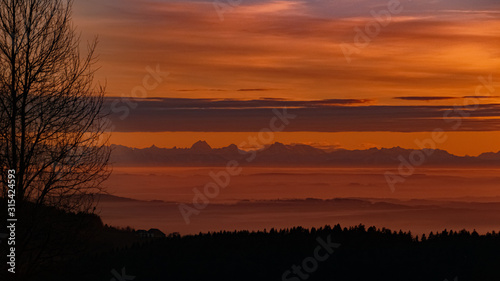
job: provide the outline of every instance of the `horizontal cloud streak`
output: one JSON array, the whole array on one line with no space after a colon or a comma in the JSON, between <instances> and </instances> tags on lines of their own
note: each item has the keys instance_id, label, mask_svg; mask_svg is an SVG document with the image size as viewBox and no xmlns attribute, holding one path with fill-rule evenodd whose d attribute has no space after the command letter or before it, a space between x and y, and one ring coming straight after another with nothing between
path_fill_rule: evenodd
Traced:
<instances>
[{"instance_id":1,"label":"horizontal cloud streak","mask_svg":"<svg viewBox=\"0 0 500 281\"><path fill-rule=\"evenodd\" d=\"M467 99L493 99L491 98L496 99L500 98L500 96L481 96L477 95L475 96L465 96L462 98Z\"/></svg>"},{"instance_id":2,"label":"horizontal cloud streak","mask_svg":"<svg viewBox=\"0 0 500 281\"><path fill-rule=\"evenodd\" d=\"M363 104L371 102L373 100L363 99L334 99L312 100L290 100L275 98L264 98L253 100L221 99L209 99L211 98L199 99L173 98L146 98L144 99L134 99L133 102L137 103L142 107L149 109L147 110L162 109L183 109L187 108L194 109L198 108L202 109L207 108L246 108L293 107L317 107L339 105ZM118 104L122 98L116 97L106 97L105 102L105 107L111 108L113 103Z\"/></svg>"},{"instance_id":3,"label":"horizontal cloud streak","mask_svg":"<svg viewBox=\"0 0 500 281\"><path fill-rule=\"evenodd\" d=\"M445 100L456 99L459 97L447 97L441 96L443 97L434 96L436 97L428 96L409 96L405 97L394 97L393 99L405 100L414 101L428 101L441 100Z\"/></svg>"},{"instance_id":4,"label":"horizontal cloud streak","mask_svg":"<svg viewBox=\"0 0 500 281\"><path fill-rule=\"evenodd\" d=\"M273 108L281 112L286 112L297 116L284 130L289 132L304 131L327 132L385 131L398 132L414 132L431 131L437 128L460 131L500 131L500 104L481 105L475 110L465 107L441 106L376 106L372 105L354 106L339 106L335 100L311 101L290 101L256 100L243 101L233 100L191 99L147 99L134 101L138 104L135 110L126 110L131 114L121 121L122 110L126 108L115 104L115 113L110 115L117 132L152 132L175 131L224 132L257 132L269 126L270 120L274 117ZM459 121L461 126L453 128ZM290 105L294 107L283 108Z\"/></svg>"}]
</instances>

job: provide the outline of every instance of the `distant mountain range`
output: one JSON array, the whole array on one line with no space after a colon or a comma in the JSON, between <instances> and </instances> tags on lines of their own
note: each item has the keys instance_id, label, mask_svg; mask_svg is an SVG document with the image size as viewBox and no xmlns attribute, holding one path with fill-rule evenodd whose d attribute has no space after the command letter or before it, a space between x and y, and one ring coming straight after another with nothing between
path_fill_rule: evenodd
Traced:
<instances>
[{"instance_id":1,"label":"distant mountain range","mask_svg":"<svg viewBox=\"0 0 500 281\"><path fill-rule=\"evenodd\" d=\"M111 160L114 165L121 166L224 166L231 160L236 160L241 166L391 166L398 165L403 161L409 161L412 154L414 161L420 161L417 157L425 154L422 165L427 166L431 165L436 166L500 166L500 152L484 153L478 156L457 156L442 150L416 150L397 147L391 148L372 148L364 150L351 150L339 149L332 151L328 151L302 144L287 145L277 142L255 152L242 151L234 144L221 148L213 148L204 141L198 141L189 148L161 148L154 146L142 149L134 148L118 145L112 145L113 150Z\"/></svg>"}]
</instances>

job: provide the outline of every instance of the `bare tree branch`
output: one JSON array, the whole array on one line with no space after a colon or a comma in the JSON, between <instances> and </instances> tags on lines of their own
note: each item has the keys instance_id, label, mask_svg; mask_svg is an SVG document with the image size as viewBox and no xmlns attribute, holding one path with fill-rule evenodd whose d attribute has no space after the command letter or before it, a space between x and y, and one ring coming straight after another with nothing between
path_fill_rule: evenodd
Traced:
<instances>
[{"instance_id":1,"label":"bare tree branch","mask_svg":"<svg viewBox=\"0 0 500 281\"><path fill-rule=\"evenodd\" d=\"M17 200L53 205L68 211L80 210L82 199L87 195L101 191L100 183L110 174L107 166L110 151L106 145L98 142L103 132L101 111L104 89L93 83L96 41L89 44L87 56L82 57L79 51L80 39L71 23L71 1L54 0L0 0L0 121L0 161L2 182L6 174L6 169L15 169L17 176ZM7 186L3 185L2 193L5 194Z\"/></svg>"}]
</instances>

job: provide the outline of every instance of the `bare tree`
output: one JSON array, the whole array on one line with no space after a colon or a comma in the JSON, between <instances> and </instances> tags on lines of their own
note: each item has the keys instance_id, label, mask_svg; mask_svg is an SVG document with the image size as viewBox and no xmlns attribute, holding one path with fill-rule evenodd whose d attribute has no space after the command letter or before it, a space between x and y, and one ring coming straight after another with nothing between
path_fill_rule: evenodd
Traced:
<instances>
[{"instance_id":1,"label":"bare tree","mask_svg":"<svg viewBox=\"0 0 500 281\"><path fill-rule=\"evenodd\" d=\"M104 133L102 109L103 104L104 88L94 82L96 56L94 52L97 40L89 44L86 55L80 55L80 38L71 22L72 1L63 0L0 0L0 177L2 188L0 195L0 206L4 206L8 193L7 179L9 170L15 170L15 182L16 217L20 219L16 229L17 255L21 257L18 266L18 277L27 280L46 266L76 254L77 245L88 246L84 243L94 219L80 215L68 216L66 212L90 211L93 206L92 195L102 191L101 183L109 176L108 162L110 151L102 137ZM2 210L1 218L6 210Z\"/></svg>"},{"instance_id":2,"label":"bare tree","mask_svg":"<svg viewBox=\"0 0 500 281\"><path fill-rule=\"evenodd\" d=\"M107 166L110 152L108 146L102 140L103 126L101 110L103 103L104 88L93 83L96 58L94 54L97 40L87 46L88 55L80 56L80 38L71 22L71 13L72 1L58 0L0 0L0 176L3 183L3 196L6 196L7 188L6 183L7 170L13 169L16 173L16 201L20 204L30 202L39 205L55 206L68 211L77 211L88 210L92 205L90 199L91 195L101 191L101 183L110 174Z\"/></svg>"}]
</instances>

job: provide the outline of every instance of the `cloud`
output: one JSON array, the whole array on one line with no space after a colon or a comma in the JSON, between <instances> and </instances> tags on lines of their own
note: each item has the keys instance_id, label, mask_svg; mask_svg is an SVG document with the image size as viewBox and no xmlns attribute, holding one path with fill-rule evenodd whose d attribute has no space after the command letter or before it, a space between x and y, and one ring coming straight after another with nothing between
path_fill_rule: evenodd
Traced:
<instances>
[{"instance_id":1,"label":"cloud","mask_svg":"<svg viewBox=\"0 0 500 281\"><path fill-rule=\"evenodd\" d=\"M228 91L224 89L179 89L175 91L184 92L197 92L201 91L206 92L219 92Z\"/></svg>"},{"instance_id":2,"label":"cloud","mask_svg":"<svg viewBox=\"0 0 500 281\"><path fill-rule=\"evenodd\" d=\"M166 131L203 132L257 132L269 127L269 123L275 116L276 111L296 116L284 130L290 132L306 131L323 132L375 132L379 131L402 132L419 132L432 131L437 128L454 131L500 131L500 105L496 104L478 105L477 109L473 111L466 107L446 106L404 106L354 105L350 101L328 100L315 101L267 100L228 100L206 99L177 99L155 98L133 101L137 105L135 109L127 109L126 102L115 104L115 112L110 117L116 127L116 132L162 132ZM462 112L467 113L468 117L462 118ZM459 127L452 127L459 122ZM125 117L124 108L128 113ZM111 105L109 99L106 105Z\"/></svg>"},{"instance_id":3,"label":"cloud","mask_svg":"<svg viewBox=\"0 0 500 281\"><path fill-rule=\"evenodd\" d=\"M238 89L237 91L245 92L245 91L249 92L247 91L270 91L274 89L255 88L250 88L248 89Z\"/></svg>"},{"instance_id":4,"label":"cloud","mask_svg":"<svg viewBox=\"0 0 500 281\"><path fill-rule=\"evenodd\" d=\"M412 101L429 101L444 100L457 99L457 97L453 97L447 96L449 97L441 96L442 97L436 96L406 96L404 97L394 97L393 99L405 100Z\"/></svg>"},{"instance_id":5,"label":"cloud","mask_svg":"<svg viewBox=\"0 0 500 281\"><path fill-rule=\"evenodd\" d=\"M400 100L413 101L439 101L443 100L462 99L495 99L500 98L500 96L489 96L473 95L475 96L470 95L470 96L457 97L449 96L413 96L393 97L392 99Z\"/></svg>"},{"instance_id":6,"label":"cloud","mask_svg":"<svg viewBox=\"0 0 500 281\"><path fill-rule=\"evenodd\" d=\"M498 98L500 98L500 96L482 96L476 95L478 96L465 96L462 98L467 99L475 99L473 98L482 99Z\"/></svg>"},{"instance_id":7,"label":"cloud","mask_svg":"<svg viewBox=\"0 0 500 281\"><path fill-rule=\"evenodd\" d=\"M202 98L198 99L180 98L170 98L152 97L150 98L126 100L119 97L105 97L105 107L109 111L114 107L121 103L126 104L130 102L134 103L142 108L148 108L148 110L183 109L188 109L229 108L272 108L295 107L310 107L308 108L345 105L364 104L372 102L372 100L366 99L334 99L312 100L289 100L281 98L263 98L250 100L232 99Z\"/></svg>"}]
</instances>

